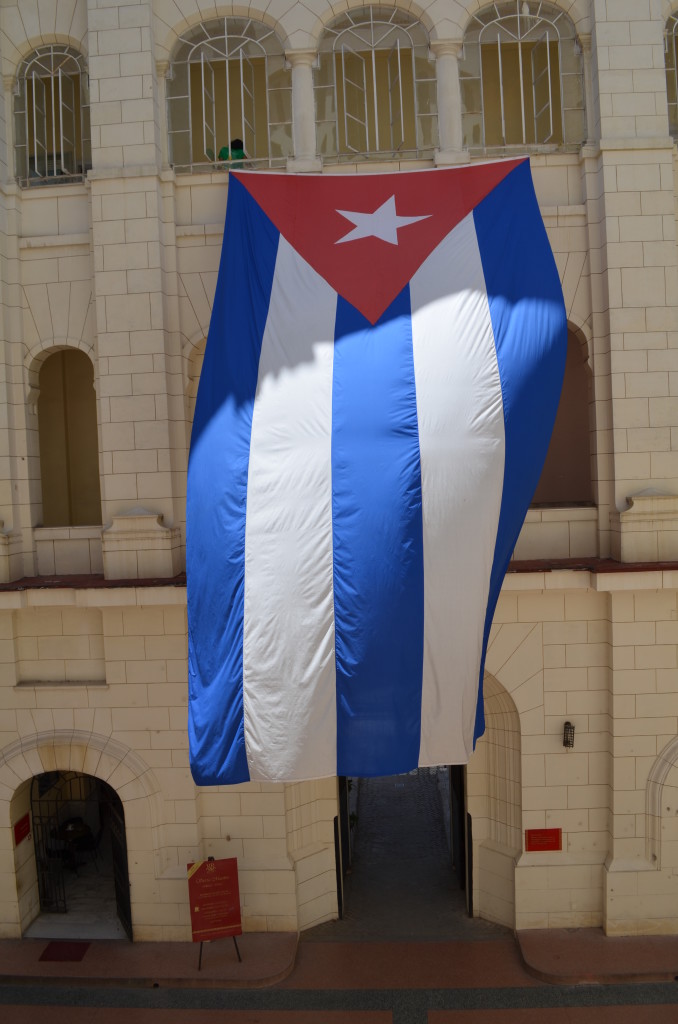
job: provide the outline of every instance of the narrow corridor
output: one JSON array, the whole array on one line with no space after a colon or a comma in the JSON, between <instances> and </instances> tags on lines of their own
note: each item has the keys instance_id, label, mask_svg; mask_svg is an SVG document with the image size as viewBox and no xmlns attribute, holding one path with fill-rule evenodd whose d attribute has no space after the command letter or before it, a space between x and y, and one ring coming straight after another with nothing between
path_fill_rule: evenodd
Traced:
<instances>
[{"instance_id":1,"label":"narrow corridor","mask_svg":"<svg viewBox=\"0 0 678 1024\"><path fill-rule=\"evenodd\" d=\"M351 803L356 815L352 838L352 866L345 880L345 907L343 920L322 925L309 931L309 939L334 941L412 941L496 938L507 933L506 928L467 917L464 895L452 866L449 838L449 788L447 767L419 769L404 775L373 778L354 779Z\"/></svg>"}]
</instances>

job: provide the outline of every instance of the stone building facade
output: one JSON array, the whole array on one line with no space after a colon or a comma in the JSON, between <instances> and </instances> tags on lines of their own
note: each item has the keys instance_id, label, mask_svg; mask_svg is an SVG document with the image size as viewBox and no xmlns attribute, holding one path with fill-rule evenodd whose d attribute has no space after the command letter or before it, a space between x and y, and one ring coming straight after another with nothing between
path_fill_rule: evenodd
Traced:
<instances>
[{"instance_id":1,"label":"stone building facade","mask_svg":"<svg viewBox=\"0 0 678 1024\"><path fill-rule=\"evenodd\" d=\"M230 167L239 163L291 173L357 173L448 165L527 152L563 286L571 335L566 384L552 449L497 607L485 670L487 730L464 774L464 802L472 823L472 912L516 928L603 926L609 934L668 933L678 930L678 281L676 271L677 4L668 0L424 0L403 5L284 0L231 6L204 0L0 0L0 936L20 936L48 905L47 855L66 814L100 832L104 803L129 885L126 926L137 941L190 937L186 862L236 855L245 930L302 930L338 914L334 820L342 817L338 780L197 790L188 771L184 484L191 422L218 267ZM564 722L575 725L574 748L563 747ZM532 849L544 836L561 849Z\"/></svg>"}]
</instances>

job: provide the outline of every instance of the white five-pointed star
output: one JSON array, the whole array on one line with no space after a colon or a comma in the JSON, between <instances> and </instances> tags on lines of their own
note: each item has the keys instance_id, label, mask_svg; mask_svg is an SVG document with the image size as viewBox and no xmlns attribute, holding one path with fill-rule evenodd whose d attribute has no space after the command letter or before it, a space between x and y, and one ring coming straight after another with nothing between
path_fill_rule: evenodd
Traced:
<instances>
[{"instance_id":1,"label":"white five-pointed star","mask_svg":"<svg viewBox=\"0 0 678 1024\"><path fill-rule=\"evenodd\" d=\"M395 195L391 197L372 213L365 213L340 210L336 211L356 226L344 236L337 240L336 244L373 236L393 245L398 245L398 229L427 218L432 215L426 215L409 217L396 215Z\"/></svg>"}]
</instances>

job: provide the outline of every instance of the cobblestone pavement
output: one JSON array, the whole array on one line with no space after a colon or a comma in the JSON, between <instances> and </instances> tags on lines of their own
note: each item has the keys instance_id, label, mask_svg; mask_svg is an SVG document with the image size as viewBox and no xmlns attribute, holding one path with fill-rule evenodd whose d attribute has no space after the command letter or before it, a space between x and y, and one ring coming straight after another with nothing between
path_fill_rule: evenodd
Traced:
<instances>
[{"instance_id":1,"label":"cobblestone pavement","mask_svg":"<svg viewBox=\"0 0 678 1024\"><path fill-rule=\"evenodd\" d=\"M357 816L352 838L352 865L345 881L345 910L343 920L322 925L302 934L303 941L431 941L494 938L508 934L508 929L467 916L464 895L452 866L449 842L449 788L447 768L423 768L404 775L353 780L352 806Z\"/></svg>"}]
</instances>

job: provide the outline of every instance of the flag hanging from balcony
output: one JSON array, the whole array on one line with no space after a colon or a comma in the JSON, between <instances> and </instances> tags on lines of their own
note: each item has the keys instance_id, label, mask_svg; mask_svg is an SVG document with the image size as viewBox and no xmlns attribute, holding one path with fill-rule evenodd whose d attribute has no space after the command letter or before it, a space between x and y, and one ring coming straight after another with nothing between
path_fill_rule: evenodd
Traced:
<instances>
[{"instance_id":1,"label":"flag hanging from balcony","mask_svg":"<svg viewBox=\"0 0 678 1024\"><path fill-rule=\"evenodd\" d=\"M466 763L483 726L482 677L488 634L504 573L540 474L559 400L566 353L566 320L559 278L534 194L528 160L402 173L304 176L250 172L231 173L223 248L192 433L187 498L187 571L189 634L189 734L192 775L199 785L394 774L429 765Z\"/></svg>"}]
</instances>

